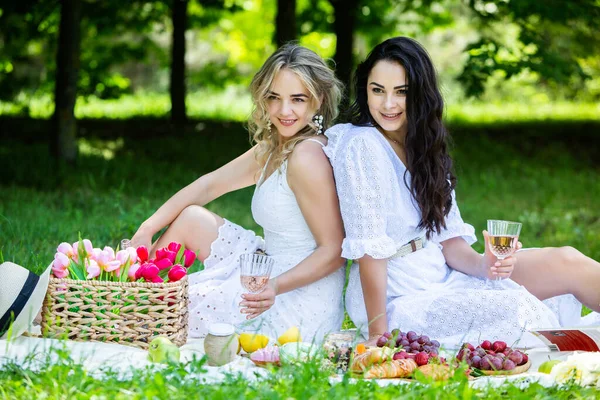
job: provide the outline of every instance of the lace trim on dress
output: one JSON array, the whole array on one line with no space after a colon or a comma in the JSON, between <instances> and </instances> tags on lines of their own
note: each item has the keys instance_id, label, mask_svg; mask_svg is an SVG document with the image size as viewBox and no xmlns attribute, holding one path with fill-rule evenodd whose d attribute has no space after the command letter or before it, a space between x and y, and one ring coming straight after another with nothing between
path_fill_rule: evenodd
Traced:
<instances>
[{"instance_id":1,"label":"lace trim on dress","mask_svg":"<svg viewBox=\"0 0 600 400\"><path fill-rule=\"evenodd\" d=\"M385 259L394 255L397 251L396 245L394 240L388 236L382 236L377 238L367 239L352 239L344 238L342 245L342 257L345 258L355 260L362 258L364 255L368 255L376 259Z\"/></svg>"}]
</instances>

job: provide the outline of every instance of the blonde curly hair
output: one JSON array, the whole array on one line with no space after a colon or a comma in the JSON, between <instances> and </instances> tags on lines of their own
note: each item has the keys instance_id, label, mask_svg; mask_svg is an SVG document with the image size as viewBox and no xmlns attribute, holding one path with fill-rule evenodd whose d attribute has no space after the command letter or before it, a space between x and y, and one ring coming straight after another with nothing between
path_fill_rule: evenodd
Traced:
<instances>
[{"instance_id":1,"label":"blonde curly hair","mask_svg":"<svg viewBox=\"0 0 600 400\"><path fill-rule=\"evenodd\" d=\"M316 110L320 99L322 99L321 105L316 112L324 117L322 123L324 131L329 127L338 115L338 108L342 95L342 85L333 72L321 57L311 50L296 44L285 44L269 57L253 78L250 88L254 106L248 125L252 141L257 144L255 156L262 168L271 154L270 165L277 169L290 154L298 143L316 134L318 129L315 124L311 122L283 144L274 125L269 132L267 125L270 119L267 109L267 99L269 90L276 74L283 69L287 69L295 73L310 93L310 104Z\"/></svg>"}]
</instances>

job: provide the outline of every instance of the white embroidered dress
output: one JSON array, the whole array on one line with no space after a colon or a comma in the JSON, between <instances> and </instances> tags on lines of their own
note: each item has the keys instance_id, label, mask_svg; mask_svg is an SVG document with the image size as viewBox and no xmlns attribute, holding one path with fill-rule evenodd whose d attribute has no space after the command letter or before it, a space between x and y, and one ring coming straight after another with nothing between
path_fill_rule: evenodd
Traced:
<instances>
[{"instance_id":1,"label":"white embroidered dress","mask_svg":"<svg viewBox=\"0 0 600 400\"><path fill-rule=\"evenodd\" d=\"M463 222L455 200L446 221L448 228L428 241L424 248L403 257L392 257L401 246L418 237L424 237L424 233L417 229L421 214L403 180L406 169L384 137L373 127L359 127L349 124L341 124L333 127L326 132L329 141L325 151L333 166L346 236L343 242L343 257L356 260L365 255L378 259L388 258L387 313L389 329L398 328L405 332L411 330L438 340L447 346L454 347L463 339L476 342L480 338L512 342L520 338L524 329L577 324L582 306L573 296L563 296L542 302L513 280L491 281L467 275L447 266L439 242L461 235L470 245L476 241L473 227ZM368 323L357 263L351 269L346 295L346 309L351 319L364 334L368 333ZM521 338L520 345L540 345L539 340L528 333Z\"/></svg>"},{"instance_id":2,"label":"white embroidered dress","mask_svg":"<svg viewBox=\"0 0 600 400\"><path fill-rule=\"evenodd\" d=\"M291 269L311 254L316 248L316 243L286 178L287 160L281 167L263 181L261 177L253 195L251 208L254 219L264 230L264 240L254 233L226 220L224 225L220 227L218 238L211 244L211 253L204 263L206 270L190 275L190 307L189 332L192 337L205 337L210 323L225 322L235 324L239 331L264 333L275 339L293 325L299 327L303 341L321 340L326 333L340 329L344 316L342 295L345 276L344 268L314 283L277 296L272 307L256 319L248 321L240 311L241 294L248 292L242 288L240 281L239 256L245 253L251 253L260 248L276 260L270 277L275 277Z\"/></svg>"}]
</instances>

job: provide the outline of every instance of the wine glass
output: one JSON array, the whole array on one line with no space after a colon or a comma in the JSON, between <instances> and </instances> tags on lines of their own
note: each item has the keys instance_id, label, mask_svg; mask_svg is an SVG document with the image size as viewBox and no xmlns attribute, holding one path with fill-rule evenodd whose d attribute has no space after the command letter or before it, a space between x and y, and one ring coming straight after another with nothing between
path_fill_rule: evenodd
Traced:
<instances>
[{"instance_id":1,"label":"wine glass","mask_svg":"<svg viewBox=\"0 0 600 400\"><path fill-rule=\"evenodd\" d=\"M128 239L122 239L120 243L120 248L121 250L125 250L130 247L131 247L131 241Z\"/></svg>"},{"instance_id":2,"label":"wine glass","mask_svg":"<svg viewBox=\"0 0 600 400\"><path fill-rule=\"evenodd\" d=\"M512 255L516 250L518 239L522 225L521 223L502 220L487 220L487 227L489 235L490 249L493 254L500 260L501 260ZM501 280L498 275L495 280Z\"/></svg>"},{"instance_id":3,"label":"wine glass","mask_svg":"<svg viewBox=\"0 0 600 400\"><path fill-rule=\"evenodd\" d=\"M240 274L240 278L242 286L251 293L260 293L266 288L274 262L272 258L266 255L254 253L249 254L242 254L240 257L240 266L241 270Z\"/></svg>"}]
</instances>

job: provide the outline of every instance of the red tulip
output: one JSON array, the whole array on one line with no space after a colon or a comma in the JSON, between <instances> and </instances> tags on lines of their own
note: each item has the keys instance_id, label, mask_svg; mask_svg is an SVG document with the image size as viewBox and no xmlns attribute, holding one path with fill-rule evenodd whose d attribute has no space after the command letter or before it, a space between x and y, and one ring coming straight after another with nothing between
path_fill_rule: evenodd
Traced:
<instances>
[{"instance_id":1,"label":"red tulip","mask_svg":"<svg viewBox=\"0 0 600 400\"><path fill-rule=\"evenodd\" d=\"M140 263L143 263L148 260L148 249L144 246L139 246L136 250L138 258Z\"/></svg>"},{"instance_id":2,"label":"red tulip","mask_svg":"<svg viewBox=\"0 0 600 400\"><path fill-rule=\"evenodd\" d=\"M155 264L159 269L161 271L168 268L172 266L173 264L170 259L166 258L162 258L164 259L157 260L156 259Z\"/></svg>"},{"instance_id":3,"label":"red tulip","mask_svg":"<svg viewBox=\"0 0 600 400\"><path fill-rule=\"evenodd\" d=\"M185 250L184 251L184 266L187 268L189 268L194 262L196 258L196 254L192 251L187 249Z\"/></svg>"},{"instance_id":4,"label":"red tulip","mask_svg":"<svg viewBox=\"0 0 600 400\"><path fill-rule=\"evenodd\" d=\"M159 268L154 264L146 264L146 268L142 271L141 276L147 281L152 281L153 283L153 279L158 276L159 272Z\"/></svg>"},{"instance_id":5,"label":"red tulip","mask_svg":"<svg viewBox=\"0 0 600 400\"><path fill-rule=\"evenodd\" d=\"M187 270L179 264L175 264L171 269L168 274L169 281L171 282L175 282L180 280L187 274Z\"/></svg>"},{"instance_id":6,"label":"red tulip","mask_svg":"<svg viewBox=\"0 0 600 400\"><path fill-rule=\"evenodd\" d=\"M162 259L167 258L166 252L169 250L166 248L161 248L156 251L156 259L158 260Z\"/></svg>"},{"instance_id":7,"label":"red tulip","mask_svg":"<svg viewBox=\"0 0 600 400\"><path fill-rule=\"evenodd\" d=\"M178 253L182 245L176 242L170 242L168 246L168 250L172 251L176 253Z\"/></svg>"}]
</instances>

